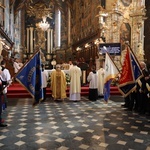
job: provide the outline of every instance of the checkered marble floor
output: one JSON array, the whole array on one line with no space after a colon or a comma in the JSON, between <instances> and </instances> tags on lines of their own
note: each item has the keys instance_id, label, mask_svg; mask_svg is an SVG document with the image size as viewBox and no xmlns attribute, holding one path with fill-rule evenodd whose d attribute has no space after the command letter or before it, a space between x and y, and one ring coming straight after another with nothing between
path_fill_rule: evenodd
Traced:
<instances>
[{"instance_id":1,"label":"checkered marble floor","mask_svg":"<svg viewBox=\"0 0 150 150\"><path fill-rule=\"evenodd\" d=\"M140 116L133 112L129 112L124 110L120 105L123 104L123 100L119 100L117 96L111 100L106 104L101 100L94 102L89 101L86 97L82 97L82 100L79 102L70 102L69 100L65 100L65 102L61 102L57 103L52 100L48 99L45 103L40 104L34 108L32 108L32 99L17 99L9 100L9 105L6 111L4 111L3 116L9 126L4 128L0 128L0 150L150 150L150 116Z\"/></svg>"}]
</instances>

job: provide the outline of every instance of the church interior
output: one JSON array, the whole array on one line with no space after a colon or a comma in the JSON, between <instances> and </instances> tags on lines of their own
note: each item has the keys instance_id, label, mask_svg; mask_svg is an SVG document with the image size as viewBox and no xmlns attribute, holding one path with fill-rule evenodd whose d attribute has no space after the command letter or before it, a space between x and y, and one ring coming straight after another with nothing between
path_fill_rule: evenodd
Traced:
<instances>
[{"instance_id":1,"label":"church interior","mask_svg":"<svg viewBox=\"0 0 150 150\"><path fill-rule=\"evenodd\" d=\"M18 56L22 63L26 62L33 54L37 49L41 49L43 55L42 60L48 70L53 68L52 63L54 59L59 64L67 63L71 60L76 60L80 62L84 61L88 64L92 63L92 64L96 63L97 67L102 64L104 57L100 51L100 45L106 43L120 43L120 54L114 53L113 58L117 65L119 66L124 54L125 44L128 40L129 44L139 60L144 60L148 65L149 63L149 16L149 2L144 0L112 0L111 2L104 0L87 1L85 0L74 1L68 0L21 0L10 0L6 1L2 0L0 2L0 31L1 45L0 49L1 53L1 59L7 59L9 69L13 75L13 69L11 65L14 58Z\"/></svg>"},{"instance_id":2,"label":"church interior","mask_svg":"<svg viewBox=\"0 0 150 150\"><path fill-rule=\"evenodd\" d=\"M117 67L121 70L125 55L126 45L129 45L139 61L144 61L150 69L150 26L150 0L0 0L0 61L6 60L6 65L9 70L12 78L15 74L13 66L14 59L19 59L22 64L26 63L34 54L37 50L41 50L42 55L41 59L47 70L51 71L57 64L61 64L63 70L68 71L70 61L78 61L83 71L83 85L87 83L86 78L91 66L95 65L97 70L104 65L105 57L103 47L115 49L110 54ZM95 102L88 101L87 94L82 94L81 102L75 103L71 103L68 99L62 103L55 103L48 93L48 100L36 107L32 109L32 97L25 96L21 97L21 89L18 83L14 95L10 96L8 87L8 105L7 109L3 111L2 115L8 126L5 128L0 128L0 149L3 150L150 150L150 115L146 115L142 116L135 112L126 111L121 106L124 102L124 98L118 93L112 94L109 103L105 104L100 98Z\"/></svg>"}]
</instances>

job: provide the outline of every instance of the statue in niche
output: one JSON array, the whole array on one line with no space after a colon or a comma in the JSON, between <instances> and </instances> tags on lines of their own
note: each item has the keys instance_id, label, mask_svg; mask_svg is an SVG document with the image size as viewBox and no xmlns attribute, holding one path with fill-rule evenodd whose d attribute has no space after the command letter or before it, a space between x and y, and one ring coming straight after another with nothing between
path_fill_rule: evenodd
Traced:
<instances>
[{"instance_id":1,"label":"statue in niche","mask_svg":"<svg viewBox=\"0 0 150 150\"><path fill-rule=\"evenodd\" d=\"M43 52L41 50L41 58L42 64L45 64L46 62L46 60Z\"/></svg>"},{"instance_id":2,"label":"statue in niche","mask_svg":"<svg viewBox=\"0 0 150 150\"><path fill-rule=\"evenodd\" d=\"M37 40L36 44L42 49L45 49L45 40L46 42L45 33L43 30L39 29L37 31Z\"/></svg>"},{"instance_id":3,"label":"statue in niche","mask_svg":"<svg viewBox=\"0 0 150 150\"><path fill-rule=\"evenodd\" d=\"M120 28L120 40L122 48L123 51L125 49L125 45L128 40L129 45L131 42L131 28L129 23L123 23Z\"/></svg>"},{"instance_id":4,"label":"statue in niche","mask_svg":"<svg viewBox=\"0 0 150 150\"><path fill-rule=\"evenodd\" d=\"M142 43L140 43L142 42L138 43L136 57L137 55L138 60L143 61L144 59L144 54L145 56Z\"/></svg>"}]
</instances>

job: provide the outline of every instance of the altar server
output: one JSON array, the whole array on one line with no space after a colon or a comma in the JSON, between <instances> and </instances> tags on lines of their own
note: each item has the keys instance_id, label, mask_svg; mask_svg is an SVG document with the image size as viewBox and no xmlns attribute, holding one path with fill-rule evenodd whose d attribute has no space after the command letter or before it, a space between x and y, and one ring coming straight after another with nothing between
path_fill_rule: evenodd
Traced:
<instances>
[{"instance_id":1,"label":"altar server","mask_svg":"<svg viewBox=\"0 0 150 150\"><path fill-rule=\"evenodd\" d=\"M91 72L89 74L87 78L87 80L89 83L89 100L94 101L96 101L98 97L98 81L97 83L98 79L98 75L96 71L96 67L94 66L91 67Z\"/></svg>"}]
</instances>

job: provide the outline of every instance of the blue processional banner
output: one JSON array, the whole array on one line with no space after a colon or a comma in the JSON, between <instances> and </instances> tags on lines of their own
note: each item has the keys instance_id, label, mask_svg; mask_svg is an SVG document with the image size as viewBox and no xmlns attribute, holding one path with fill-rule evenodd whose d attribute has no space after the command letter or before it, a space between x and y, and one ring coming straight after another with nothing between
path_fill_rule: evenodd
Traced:
<instances>
[{"instance_id":1,"label":"blue processional banner","mask_svg":"<svg viewBox=\"0 0 150 150\"><path fill-rule=\"evenodd\" d=\"M42 77L41 62L40 51L37 51L31 58L19 71L16 75L15 77L18 82L23 85L26 89L31 95L34 99L34 103L38 103L39 101L43 99L43 94L42 81Z\"/></svg>"},{"instance_id":2,"label":"blue processional banner","mask_svg":"<svg viewBox=\"0 0 150 150\"><path fill-rule=\"evenodd\" d=\"M137 59L136 58L136 57L132 51L130 49L130 54L132 65L133 70L134 74L134 77L135 81L139 80L143 75L140 65Z\"/></svg>"}]
</instances>

